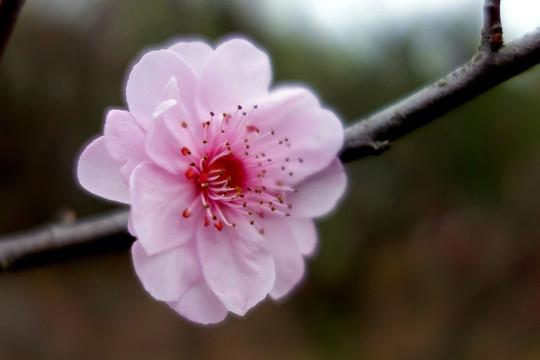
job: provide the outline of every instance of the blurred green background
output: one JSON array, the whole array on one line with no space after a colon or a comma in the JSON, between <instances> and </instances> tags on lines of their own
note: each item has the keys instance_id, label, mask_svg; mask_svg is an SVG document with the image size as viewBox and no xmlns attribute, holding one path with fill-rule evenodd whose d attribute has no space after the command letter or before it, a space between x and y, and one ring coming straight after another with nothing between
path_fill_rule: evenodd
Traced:
<instances>
[{"instance_id":1,"label":"blurred green background","mask_svg":"<svg viewBox=\"0 0 540 360\"><path fill-rule=\"evenodd\" d=\"M127 249L95 254L0 275L0 359L540 359L540 141L540 68L536 68L493 90L399 141L387 153L347 165L350 183L347 197L333 215L319 222L320 244L317 255L309 261L307 278L285 302L264 301L243 318L231 316L219 326L201 327L190 323L147 295L135 276ZM239 33L248 36L271 54L276 82L293 81L307 84L318 92L322 102L348 122L366 115L447 73L470 58L478 47L482 5L404 28L389 26L374 34L352 33L350 39L370 39L371 43L335 41L318 31L295 31L296 22L311 21L301 14L278 23L279 16L267 17L263 6L244 1L103 0L73 2L56 0L27 2L0 67L0 233L10 232L53 221L72 211L81 217L115 207L80 190L74 178L74 161L83 144L101 130L105 108L124 106L123 87L129 66L144 49L187 34L215 41L227 34Z\"/></svg>"}]
</instances>

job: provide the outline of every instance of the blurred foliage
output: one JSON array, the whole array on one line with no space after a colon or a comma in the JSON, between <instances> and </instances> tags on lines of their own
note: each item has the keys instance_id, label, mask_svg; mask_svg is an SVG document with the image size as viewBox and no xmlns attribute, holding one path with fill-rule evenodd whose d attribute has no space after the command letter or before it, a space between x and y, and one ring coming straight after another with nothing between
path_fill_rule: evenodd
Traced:
<instances>
[{"instance_id":1,"label":"blurred foliage","mask_svg":"<svg viewBox=\"0 0 540 360\"><path fill-rule=\"evenodd\" d=\"M223 325L201 328L184 320L146 295L132 271L128 251L96 255L0 276L0 359L184 359L226 359L235 357L265 359L540 359L540 195L536 188L540 180L540 69L536 69L508 82L399 141L385 154L348 164L350 189L341 209L319 223L320 247L311 261L305 282L284 302L261 304L244 318L230 317ZM382 36L378 54L362 54L359 46L343 54L330 43L322 43L309 34L291 33L286 38L259 24L246 2L95 0L67 14L67 2L27 4L0 67L0 230L5 233L56 219L70 209L83 216L114 206L84 193L75 182L73 165L82 145L101 130L104 109L124 106L123 85L128 67L143 50L182 35L195 35L213 41L232 33L245 34L271 53L276 81L305 82L319 93L322 101L348 121L363 116L452 70L473 55L478 42L480 25L466 14L437 27L420 25L409 33Z\"/></svg>"}]
</instances>

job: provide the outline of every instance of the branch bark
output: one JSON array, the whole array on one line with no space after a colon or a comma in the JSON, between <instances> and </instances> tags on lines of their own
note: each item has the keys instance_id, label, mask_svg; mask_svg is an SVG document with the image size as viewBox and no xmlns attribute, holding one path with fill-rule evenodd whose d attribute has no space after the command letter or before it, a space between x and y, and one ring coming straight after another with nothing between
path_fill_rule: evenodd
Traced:
<instances>
[{"instance_id":1,"label":"branch bark","mask_svg":"<svg viewBox=\"0 0 540 360\"><path fill-rule=\"evenodd\" d=\"M0 269L5 270L9 268L17 261L29 256L39 253L56 251L65 248L92 242L99 239L125 232L129 211L124 209L109 212L96 216L86 218L66 224L50 224L26 231L6 236L0 237Z\"/></svg>"},{"instance_id":2,"label":"branch bark","mask_svg":"<svg viewBox=\"0 0 540 360\"><path fill-rule=\"evenodd\" d=\"M494 51L498 50L503 44L503 35L500 13L500 0L485 0L484 9L484 21L483 28L481 32L482 37L481 42L480 49L485 50L490 49Z\"/></svg>"},{"instance_id":3,"label":"branch bark","mask_svg":"<svg viewBox=\"0 0 540 360\"><path fill-rule=\"evenodd\" d=\"M400 101L372 115L365 119L361 119L353 125L346 129L345 144L340 158L345 162L359 159L365 156L379 154L388 148L391 141L395 140L430 122L499 84L519 74L540 63L540 27L533 31L515 40L496 51L489 47L484 47L468 62L450 74Z\"/></svg>"},{"instance_id":4,"label":"branch bark","mask_svg":"<svg viewBox=\"0 0 540 360\"><path fill-rule=\"evenodd\" d=\"M0 0L0 61L11 35L21 9L24 3L24 0Z\"/></svg>"},{"instance_id":5,"label":"branch bark","mask_svg":"<svg viewBox=\"0 0 540 360\"><path fill-rule=\"evenodd\" d=\"M540 63L540 27L496 51L490 46L481 47L479 52L468 63L436 82L394 104L387 107L365 119L361 119L345 130L345 144L340 157L345 162L359 159L366 156L379 154L388 148L391 142L432 121L476 96ZM104 237L125 232L128 215L127 209L80 220L67 225L51 225L17 234L0 237L0 268L5 269L14 262L30 255L45 251L51 251L83 243L91 243Z\"/></svg>"}]
</instances>

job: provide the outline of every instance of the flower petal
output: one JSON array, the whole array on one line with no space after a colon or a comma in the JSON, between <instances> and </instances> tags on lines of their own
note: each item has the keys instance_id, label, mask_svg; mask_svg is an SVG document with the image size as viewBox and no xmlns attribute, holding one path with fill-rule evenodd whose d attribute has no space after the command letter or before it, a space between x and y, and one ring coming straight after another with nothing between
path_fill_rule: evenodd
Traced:
<instances>
[{"instance_id":1,"label":"flower petal","mask_svg":"<svg viewBox=\"0 0 540 360\"><path fill-rule=\"evenodd\" d=\"M223 304L212 290L208 286L204 279L202 277L201 280L187 291L178 301L167 303L171 307L181 315L194 322L203 324L218 323L225 319L227 314L227 310Z\"/></svg>"},{"instance_id":2,"label":"flower petal","mask_svg":"<svg viewBox=\"0 0 540 360\"><path fill-rule=\"evenodd\" d=\"M195 41L191 42L180 42L170 47L169 49L174 51L181 56L197 75L201 73L205 62L208 57L212 54L213 50L209 45L201 41Z\"/></svg>"},{"instance_id":3,"label":"flower petal","mask_svg":"<svg viewBox=\"0 0 540 360\"><path fill-rule=\"evenodd\" d=\"M186 171L193 159L191 156L185 156L181 154L181 148L186 147L195 153L198 147L193 142L193 133L198 133L202 127L199 126L194 129L182 128L182 120L188 117L181 108L175 107L170 109L155 120L150 129L146 143L146 150L150 158L163 168L173 174L182 174Z\"/></svg>"},{"instance_id":4,"label":"flower petal","mask_svg":"<svg viewBox=\"0 0 540 360\"><path fill-rule=\"evenodd\" d=\"M192 238L195 219L199 217L200 210L194 209L191 216L187 218L183 217L183 212L192 202L196 196L195 187L182 176L172 175L150 162L145 162L136 167L132 175L130 184L132 207L132 220L133 230L144 248L147 254L152 255L163 252L184 244Z\"/></svg>"},{"instance_id":5,"label":"flower petal","mask_svg":"<svg viewBox=\"0 0 540 360\"><path fill-rule=\"evenodd\" d=\"M285 173L293 173L291 177L286 177L285 182L294 186L313 174L327 167L332 162L343 143L343 128L338 118L330 111L319 108L315 108L308 110L292 113L281 117L281 122L275 124L275 134L279 137L288 139L285 143L268 151L267 155L274 160L283 161L287 158Z\"/></svg>"},{"instance_id":6,"label":"flower petal","mask_svg":"<svg viewBox=\"0 0 540 360\"><path fill-rule=\"evenodd\" d=\"M124 162L117 161L112 158L106 149L105 138L101 136L90 143L83 151L79 158L77 169L77 174L80 184L87 190L97 195L110 200L126 203L130 203L128 187L122 178L120 170Z\"/></svg>"},{"instance_id":7,"label":"flower petal","mask_svg":"<svg viewBox=\"0 0 540 360\"><path fill-rule=\"evenodd\" d=\"M247 41L240 39L234 39L221 44L206 61L201 74L199 91L197 97L200 106L199 111L200 116L205 116L210 111L220 113L235 110L237 105L241 105L267 93L272 76L269 58L266 54Z\"/></svg>"},{"instance_id":8,"label":"flower petal","mask_svg":"<svg viewBox=\"0 0 540 360\"><path fill-rule=\"evenodd\" d=\"M204 276L209 286L223 303L228 310L238 314L243 315L256 304L265 298L272 288L275 280L275 268L272 256L263 238L254 228L244 221L240 221L234 228L227 226L218 232L213 226L200 228L197 236L198 248Z\"/></svg>"},{"instance_id":9,"label":"flower petal","mask_svg":"<svg viewBox=\"0 0 540 360\"><path fill-rule=\"evenodd\" d=\"M300 250L303 255L307 256L312 255L316 248L317 244L317 234L314 222L309 218L299 218L291 217L289 224L294 234L294 237Z\"/></svg>"},{"instance_id":10,"label":"flower petal","mask_svg":"<svg viewBox=\"0 0 540 360\"><path fill-rule=\"evenodd\" d=\"M120 110L112 110L107 113L104 130L105 144L108 151L112 158L119 161L125 162L121 170L125 182L129 183L129 178L134 168L140 163L148 160L144 147L144 142L145 134L135 121L129 112Z\"/></svg>"},{"instance_id":11,"label":"flower petal","mask_svg":"<svg viewBox=\"0 0 540 360\"><path fill-rule=\"evenodd\" d=\"M191 68L178 54L171 50L159 50L147 53L133 68L129 76L126 87L126 93L127 101L131 114L143 129L147 129L152 121L154 112L166 97L167 85L173 77L179 78L178 87L180 99L174 99L180 101L187 111L195 116L194 99L197 86L197 77Z\"/></svg>"},{"instance_id":12,"label":"flower petal","mask_svg":"<svg viewBox=\"0 0 540 360\"><path fill-rule=\"evenodd\" d=\"M138 240L132 245L132 253L135 270L145 289L158 300L167 301L177 301L188 290L202 279L202 273L197 255L194 241L182 246L177 247L163 253L154 255L148 255Z\"/></svg>"},{"instance_id":13,"label":"flower petal","mask_svg":"<svg viewBox=\"0 0 540 360\"><path fill-rule=\"evenodd\" d=\"M301 279L304 273L305 263L295 238L296 233L292 231L289 221L284 218L268 217L261 221L261 224L265 230L264 236L274 259L276 271L276 277L273 289L269 294L275 299L280 298L289 292Z\"/></svg>"},{"instance_id":14,"label":"flower petal","mask_svg":"<svg viewBox=\"0 0 540 360\"><path fill-rule=\"evenodd\" d=\"M340 160L335 158L329 166L320 172L313 175L301 183L297 187L298 192L291 194L288 200L292 205L291 213L297 217L318 217L326 214L334 208L346 189L346 185L347 181L343 166Z\"/></svg>"}]
</instances>

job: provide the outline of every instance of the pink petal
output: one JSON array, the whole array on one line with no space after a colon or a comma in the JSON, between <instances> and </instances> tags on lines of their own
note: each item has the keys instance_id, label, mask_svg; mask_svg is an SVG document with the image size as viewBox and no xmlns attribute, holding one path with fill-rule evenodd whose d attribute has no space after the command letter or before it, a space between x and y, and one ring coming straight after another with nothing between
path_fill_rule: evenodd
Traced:
<instances>
[{"instance_id":1,"label":"pink petal","mask_svg":"<svg viewBox=\"0 0 540 360\"><path fill-rule=\"evenodd\" d=\"M292 214L296 217L316 217L324 215L332 210L342 196L346 188L347 181L343 166L339 159L335 158L327 168L320 172L313 175L298 185L298 192L291 194L288 200L292 205Z\"/></svg>"},{"instance_id":2,"label":"pink petal","mask_svg":"<svg viewBox=\"0 0 540 360\"><path fill-rule=\"evenodd\" d=\"M101 136L90 143L83 151L78 161L77 172L78 179L81 185L87 190L97 195L107 199L124 203L129 203L129 190L121 175L120 169L124 162L115 161L108 153L105 143L105 138Z\"/></svg>"},{"instance_id":3,"label":"pink petal","mask_svg":"<svg viewBox=\"0 0 540 360\"><path fill-rule=\"evenodd\" d=\"M260 129L263 133L268 132L287 124L288 119L295 114L315 108L320 108L319 102L312 91L304 87L298 86L282 86L273 89L271 92L256 100L254 105L257 105L257 110L254 111L251 124Z\"/></svg>"},{"instance_id":4,"label":"pink petal","mask_svg":"<svg viewBox=\"0 0 540 360\"><path fill-rule=\"evenodd\" d=\"M192 114L195 114L194 103L194 98L197 86L197 77L188 64L177 54L173 51L169 50L160 50L147 53L134 67L128 78L126 89L127 102L131 113L135 119L143 129L148 129L153 117L154 112L166 96L167 85L174 76L178 81L178 88L180 99L174 99L180 101L188 111L192 110Z\"/></svg>"},{"instance_id":5,"label":"pink petal","mask_svg":"<svg viewBox=\"0 0 540 360\"><path fill-rule=\"evenodd\" d=\"M195 247L195 242L191 242L185 245L177 247L163 253L154 255L148 255L138 240L132 245L132 253L135 270L145 289L158 300L167 301L176 301L188 290L203 278Z\"/></svg>"},{"instance_id":6,"label":"pink petal","mask_svg":"<svg viewBox=\"0 0 540 360\"><path fill-rule=\"evenodd\" d=\"M289 224L294 234L294 238L301 253L306 256L312 255L315 250L317 243L317 235L316 228L314 223L311 219L307 218L297 218L291 217Z\"/></svg>"},{"instance_id":7,"label":"pink petal","mask_svg":"<svg viewBox=\"0 0 540 360\"><path fill-rule=\"evenodd\" d=\"M242 219L235 227L225 226L222 231L218 231L212 226L200 228L197 236L198 248L204 276L209 286L223 303L228 310L238 314L243 315L256 304L265 298L272 288L275 280L275 270L273 258L262 236L246 221Z\"/></svg>"},{"instance_id":8,"label":"pink petal","mask_svg":"<svg viewBox=\"0 0 540 360\"><path fill-rule=\"evenodd\" d=\"M283 218L267 217L261 223L265 231L265 238L274 260L276 271L276 277L273 289L269 294L275 299L280 298L289 292L301 279L304 273L304 260L298 246L295 235L290 226L288 219Z\"/></svg>"},{"instance_id":9,"label":"pink petal","mask_svg":"<svg viewBox=\"0 0 540 360\"><path fill-rule=\"evenodd\" d=\"M294 186L306 178L330 165L343 143L343 128L338 118L330 111L318 107L302 111L292 111L280 118L274 129L276 135L279 139L288 138L288 146L284 144L267 151L267 155L275 161L282 161L287 158L291 160L285 163L286 168L285 173L291 172L293 176L287 177L282 181Z\"/></svg>"},{"instance_id":10,"label":"pink petal","mask_svg":"<svg viewBox=\"0 0 540 360\"><path fill-rule=\"evenodd\" d=\"M169 302L168 305L170 306L181 315L194 322L203 324L218 323L225 319L227 314L227 310L223 304L212 290L208 286L202 278L199 282L192 287L176 302Z\"/></svg>"},{"instance_id":11,"label":"pink petal","mask_svg":"<svg viewBox=\"0 0 540 360\"><path fill-rule=\"evenodd\" d=\"M110 110L106 116L105 126L104 130L105 144L110 155L114 160L125 162L121 171L124 177L124 181L129 182L129 178L134 168L140 163L148 160L144 146L145 133L137 124L129 112L120 110Z\"/></svg>"},{"instance_id":12,"label":"pink petal","mask_svg":"<svg viewBox=\"0 0 540 360\"><path fill-rule=\"evenodd\" d=\"M198 126L194 129L183 128L181 124L188 116L179 108L174 107L155 120L150 129L146 143L146 151L149 157L159 165L171 173L176 174L184 174L193 160L192 156L181 154L181 148L186 147L195 154L197 152L197 148L193 141L192 134L199 131L203 126ZM202 145L202 138L200 143Z\"/></svg>"},{"instance_id":13,"label":"pink petal","mask_svg":"<svg viewBox=\"0 0 540 360\"><path fill-rule=\"evenodd\" d=\"M267 93L272 76L269 58L266 54L247 41L239 39L234 39L221 44L206 61L200 79L200 86L197 97L200 107L200 116L205 116L210 110L217 114L236 110L237 105L247 105L251 100Z\"/></svg>"},{"instance_id":14,"label":"pink petal","mask_svg":"<svg viewBox=\"0 0 540 360\"><path fill-rule=\"evenodd\" d=\"M195 219L199 216L200 210L194 209L191 216L187 218L183 217L183 212L193 201L196 196L195 189L192 182L188 182L184 176L172 175L150 162L145 162L136 167L132 175L130 185L132 205L132 223L134 232L147 254L154 255L185 244L193 236Z\"/></svg>"},{"instance_id":15,"label":"pink petal","mask_svg":"<svg viewBox=\"0 0 540 360\"><path fill-rule=\"evenodd\" d=\"M194 41L192 42L181 42L174 45L169 48L169 49L174 51L181 56L198 76L202 72L203 66L207 58L212 54L213 50L210 46L203 42L199 41Z\"/></svg>"}]
</instances>

